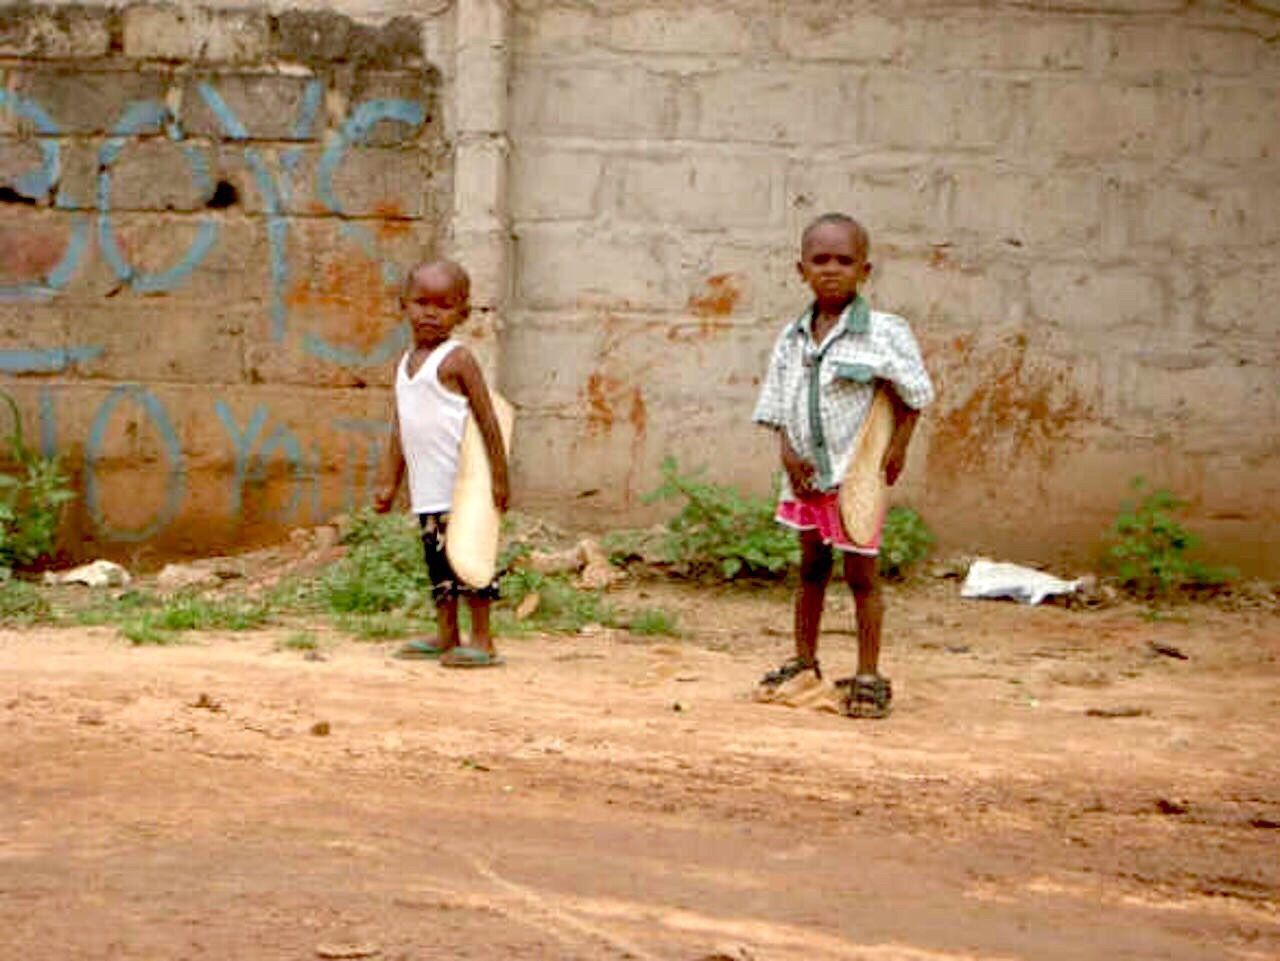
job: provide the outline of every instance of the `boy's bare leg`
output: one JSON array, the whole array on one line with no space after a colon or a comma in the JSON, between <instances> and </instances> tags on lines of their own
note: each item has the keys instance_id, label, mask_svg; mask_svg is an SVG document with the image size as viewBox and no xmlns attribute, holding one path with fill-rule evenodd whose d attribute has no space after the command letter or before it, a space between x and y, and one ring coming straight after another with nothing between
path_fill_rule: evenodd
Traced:
<instances>
[{"instance_id":1,"label":"boy's bare leg","mask_svg":"<svg viewBox=\"0 0 1280 961\"><path fill-rule=\"evenodd\" d=\"M877 675L883 616L883 601L878 574L878 558L852 553L844 555L844 577L853 594L856 611L858 646L858 675Z\"/></svg>"},{"instance_id":2,"label":"boy's bare leg","mask_svg":"<svg viewBox=\"0 0 1280 961\"><path fill-rule=\"evenodd\" d=\"M833 558L831 548L823 543L817 531L801 531L800 536L801 559L800 564L800 581L795 604L795 645L797 658L805 663L812 664L816 662L817 645L824 604L826 588L833 568Z\"/></svg>"},{"instance_id":3,"label":"boy's bare leg","mask_svg":"<svg viewBox=\"0 0 1280 961\"><path fill-rule=\"evenodd\" d=\"M469 646L483 650L491 654L496 653L491 635L490 624L490 610L491 602L488 598L478 597L468 597L468 602L471 618L471 638Z\"/></svg>"},{"instance_id":4,"label":"boy's bare leg","mask_svg":"<svg viewBox=\"0 0 1280 961\"><path fill-rule=\"evenodd\" d=\"M437 620L437 630L439 646L442 651L448 650L459 645L460 641L458 618L458 600L456 596L436 602Z\"/></svg>"}]
</instances>

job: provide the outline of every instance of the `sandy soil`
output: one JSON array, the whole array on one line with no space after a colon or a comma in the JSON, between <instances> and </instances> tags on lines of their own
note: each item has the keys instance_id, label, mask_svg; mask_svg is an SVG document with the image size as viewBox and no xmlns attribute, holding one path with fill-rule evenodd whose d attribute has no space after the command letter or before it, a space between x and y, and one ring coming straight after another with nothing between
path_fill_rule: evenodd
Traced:
<instances>
[{"instance_id":1,"label":"sandy soil","mask_svg":"<svg viewBox=\"0 0 1280 961\"><path fill-rule=\"evenodd\" d=\"M953 581L891 594L886 668L898 692L895 715L880 723L751 702L753 680L788 651L789 604L784 593L720 594L653 586L622 600L681 611L685 636L673 641L616 634L508 639L504 669L467 673L390 659L394 644L364 644L324 634L321 660L279 646L295 628L247 635L203 635L182 646L131 649L108 628L0 633L0 955L15 959L298 959L341 956L382 958L731 959L1270 959L1280 954L1280 618L1196 608L1177 620L1148 621L1136 607L1082 612L958 600ZM838 629L822 639L829 673L852 667L854 638ZM1186 661L1152 652L1150 641L1176 645ZM844 603L827 626L849 627Z\"/></svg>"}]
</instances>

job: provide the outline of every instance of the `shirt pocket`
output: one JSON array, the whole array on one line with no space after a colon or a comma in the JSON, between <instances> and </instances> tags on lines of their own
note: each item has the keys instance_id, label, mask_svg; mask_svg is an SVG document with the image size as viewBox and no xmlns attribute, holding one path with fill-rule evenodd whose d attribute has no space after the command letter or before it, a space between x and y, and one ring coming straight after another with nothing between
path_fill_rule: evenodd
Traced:
<instances>
[{"instance_id":1,"label":"shirt pocket","mask_svg":"<svg viewBox=\"0 0 1280 961\"><path fill-rule=\"evenodd\" d=\"M878 370L877 366L870 363L860 362L838 361L833 364L833 376L835 380L863 384L868 384L877 376Z\"/></svg>"}]
</instances>

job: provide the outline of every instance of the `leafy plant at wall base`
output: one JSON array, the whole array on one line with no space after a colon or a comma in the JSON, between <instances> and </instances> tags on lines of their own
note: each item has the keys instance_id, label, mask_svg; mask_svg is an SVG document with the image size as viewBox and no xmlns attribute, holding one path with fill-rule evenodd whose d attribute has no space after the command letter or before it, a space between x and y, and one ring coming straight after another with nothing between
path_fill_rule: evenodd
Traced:
<instances>
[{"instance_id":1,"label":"leafy plant at wall base","mask_svg":"<svg viewBox=\"0 0 1280 961\"><path fill-rule=\"evenodd\" d=\"M934 537L921 516L911 508L903 506L895 506L889 509L885 522L879 558L879 570L884 577L891 579L901 579L909 570L927 557L934 543Z\"/></svg>"},{"instance_id":2,"label":"leafy plant at wall base","mask_svg":"<svg viewBox=\"0 0 1280 961\"><path fill-rule=\"evenodd\" d=\"M322 579L319 593L325 605L334 613L381 613L420 604L430 596L430 581L423 562L421 541L415 525L407 516L396 514L382 515L366 510L356 515L344 542L349 547L346 556L332 566Z\"/></svg>"},{"instance_id":3,"label":"leafy plant at wall base","mask_svg":"<svg viewBox=\"0 0 1280 961\"><path fill-rule=\"evenodd\" d=\"M1225 585L1236 577L1236 572L1228 568L1215 568L1193 560L1186 555L1200 543L1200 538L1186 529L1174 516L1188 505L1166 489L1148 490L1145 479L1138 477L1130 484L1138 500L1124 501L1110 532L1114 540L1108 551L1104 566L1126 589L1143 598L1162 598L1186 587L1216 587Z\"/></svg>"},{"instance_id":4,"label":"leafy plant at wall base","mask_svg":"<svg viewBox=\"0 0 1280 961\"><path fill-rule=\"evenodd\" d=\"M726 580L747 576L779 576L800 559L795 535L774 523L775 504L772 499L745 496L731 486L708 482L695 475L682 475L675 458L667 458L661 466L662 483L644 499L648 502L682 498L685 504L669 522L665 548L668 561L690 575Z\"/></svg>"},{"instance_id":5,"label":"leafy plant at wall base","mask_svg":"<svg viewBox=\"0 0 1280 961\"><path fill-rule=\"evenodd\" d=\"M0 623L7 625L28 625L40 621L48 620L52 615L50 604L36 587L24 582L15 580L7 580L0 584Z\"/></svg>"},{"instance_id":6,"label":"leafy plant at wall base","mask_svg":"<svg viewBox=\"0 0 1280 961\"><path fill-rule=\"evenodd\" d=\"M7 439L10 457L17 469L15 474L0 473L0 564L14 568L28 567L52 552L56 542L63 506L74 497L56 459L44 457L26 446L17 404L9 394L0 390L0 398L8 405L13 427Z\"/></svg>"}]
</instances>

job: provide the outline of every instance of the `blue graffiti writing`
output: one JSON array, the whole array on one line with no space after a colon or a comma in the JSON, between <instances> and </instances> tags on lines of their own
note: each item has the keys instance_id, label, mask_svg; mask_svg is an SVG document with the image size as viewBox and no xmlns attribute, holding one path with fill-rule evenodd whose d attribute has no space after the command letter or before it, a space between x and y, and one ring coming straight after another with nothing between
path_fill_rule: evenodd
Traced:
<instances>
[{"instance_id":1,"label":"blue graffiti writing","mask_svg":"<svg viewBox=\"0 0 1280 961\"><path fill-rule=\"evenodd\" d=\"M185 495L185 462L180 442L165 407L152 392L138 385L121 385L113 389L100 407L91 425L85 449L85 499L90 517L97 529L112 540L130 542L147 540L163 529L177 516ZM136 529L122 529L111 526L103 511L98 474L107 431L116 408L125 401L136 405L161 440L167 463L165 501L148 523Z\"/></svg>"}]
</instances>

